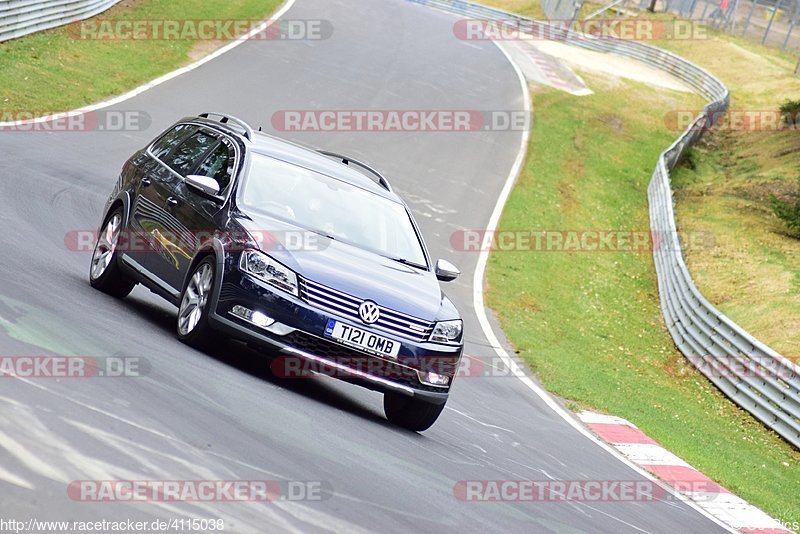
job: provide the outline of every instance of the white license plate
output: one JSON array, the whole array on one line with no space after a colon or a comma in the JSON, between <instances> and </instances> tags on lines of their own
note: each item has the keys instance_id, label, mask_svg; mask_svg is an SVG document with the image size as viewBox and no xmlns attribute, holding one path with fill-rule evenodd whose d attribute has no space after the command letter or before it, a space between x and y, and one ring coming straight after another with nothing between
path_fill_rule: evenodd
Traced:
<instances>
[{"instance_id":1,"label":"white license plate","mask_svg":"<svg viewBox=\"0 0 800 534\"><path fill-rule=\"evenodd\" d=\"M357 348L373 354L395 358L398 354L400 347L400 343L395 341L349 325L333 320L329 320L324 334L345 345Z\"/></svg>"}]
</instances>

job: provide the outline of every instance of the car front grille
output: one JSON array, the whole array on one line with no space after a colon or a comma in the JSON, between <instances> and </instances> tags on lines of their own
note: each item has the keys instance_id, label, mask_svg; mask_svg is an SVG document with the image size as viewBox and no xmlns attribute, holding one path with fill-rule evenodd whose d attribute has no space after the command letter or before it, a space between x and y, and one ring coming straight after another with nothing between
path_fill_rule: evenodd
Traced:
<instances>
[{"instance_id":1,"label":"car front grille","mask_svg":"<svg viewBox=\"0 0 800 534\"><path fill-rule=\"evenodd\" d=\"M361 322L358 310L364 300L303 278L299 278L300 297L313 306L358 322ZM434 326L433 322L417 318L379 305L380 311L380 318L373 326L386 332L410 339L416 342L422 342L428 340Z\"/></svg>"}]
</instances>

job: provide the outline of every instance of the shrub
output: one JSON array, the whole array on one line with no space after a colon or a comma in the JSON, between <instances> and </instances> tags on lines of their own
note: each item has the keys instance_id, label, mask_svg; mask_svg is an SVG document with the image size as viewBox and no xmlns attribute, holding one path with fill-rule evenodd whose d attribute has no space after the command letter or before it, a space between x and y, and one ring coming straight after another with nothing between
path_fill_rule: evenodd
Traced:
<instances>
[{"instance_id":1,"label":"shrub","mask_svg":"<svg viewBox=\"0 0 800 534\"><path fill-rule=\"evenodd\" d=\"M778 199L775 195L771 195L770 200L774 214L783 221L793 235L800 238L800 181L798 181L799 186L797 191L790 194L787 200Z\"/></svg>"},{"instance_id":2,"label":"shrub","mask_svg":"<svg viewBox=\"0 0 800 534\"><path fill-rule=\"evenodd\" d=\"M791 128L800 129L800 100L787 100L779 108L783 120L786 125Z\"/></svg>"}]
</instances>

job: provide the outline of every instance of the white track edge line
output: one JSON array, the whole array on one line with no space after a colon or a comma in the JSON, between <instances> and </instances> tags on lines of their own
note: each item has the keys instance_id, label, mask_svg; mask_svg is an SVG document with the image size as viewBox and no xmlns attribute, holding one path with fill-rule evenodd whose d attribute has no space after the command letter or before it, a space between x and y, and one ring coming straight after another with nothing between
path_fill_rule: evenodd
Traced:
<instances>
[{"instance_id":1,"label":"white track edge line","mask_svg":"<svg viewBox=\"0 0 800 534\"><path fill-rule=\"evenodd\" d=\"M489 320L484 306L483 283L490 250L482 246L473 280L473 307L484 334L497 355L505 362L520 381L530 389L554 412L580 433L624 464L642 476L655 483L717 525L733 533L737 531L709 513L692 500L652 474L629 460L618 451L598 438L562 407L551 395L536 384L507 352L503 347L493 329ZM528 144L531 134L529 129L523 132L520 142L520 150L498 198L486 229L488 234L496 230L505 205L520 174L527 155ZM516 73L522 88L525 110L528 115L532 113L531 100L528 84L521 70L514 60L498 42L492 40L510 63Z\"/></svg>"},{"instance_id":2,"label":"white track edge line","mask_svg":"<svg viewBox=\"0 0 800 534\"><path fill-rule=\"evenodd\" d=\"M66 116L75 116L103 109L131 99L151 89L191 71L219 57L249 40L254 36L262 32L273 24L295 5L296 0L286 0L280 9L250 31L210 54L190 64L163 75L121 95L93 104L70 111L60 112L28 120L5 122L0 122L0 127L18 126L46 122Z\"/></svg>"}]
</instances>

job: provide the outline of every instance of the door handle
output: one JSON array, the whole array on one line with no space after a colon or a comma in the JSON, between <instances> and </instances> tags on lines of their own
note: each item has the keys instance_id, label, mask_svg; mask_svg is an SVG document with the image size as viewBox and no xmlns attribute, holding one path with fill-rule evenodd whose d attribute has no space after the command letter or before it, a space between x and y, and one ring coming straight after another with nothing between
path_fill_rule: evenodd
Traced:
<instances>
[{"instance_id":1,"label":"door handle","mask_svg":"<svg viewBox=\"0 0 800 534\"><path fill-rule=\"evenodd\" d=\"M169 197L166 202L169 207L173 208L177 207L179 203L178 200L174 197Z\"/></svg>"},{"instance_id":2,"label":"door handle","mask_svg":"<svg viewBox=\"0 0 800 534\"><path fill-rule=\"evenodd\" d=\"M141 181L142 186L144 187L148 187L153 184L150 178L143 178Z\"/></svg>"}]
</instances>

